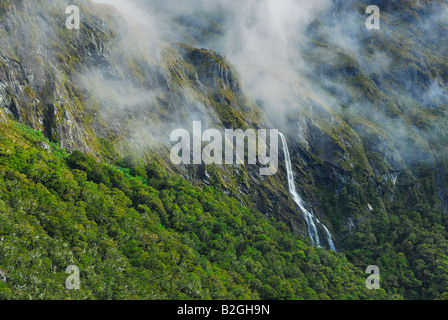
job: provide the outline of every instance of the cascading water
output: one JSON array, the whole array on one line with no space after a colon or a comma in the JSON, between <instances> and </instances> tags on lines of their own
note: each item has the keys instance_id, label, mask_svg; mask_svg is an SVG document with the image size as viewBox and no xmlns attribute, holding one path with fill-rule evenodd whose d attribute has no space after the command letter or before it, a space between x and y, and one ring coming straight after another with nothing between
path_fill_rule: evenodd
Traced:
<instances>
[{"instance_id":1,"label":"cascading water","mask_svg":"<svg viewBox=\"0 0 448 320\"><path fill-rule=\"evenodd\" d=\"M327 237L327 239L330 249L336 252L337 251L333 241L332 238L331 234L327 227L326 226L322 224L323 227L326 233Z\"/></svg>"},{"instance_id":2,"label":"cascading water","mask_svg":"<svg viewBox=\"0 0 448 320\"><path fill-rule=\"evenodd\" d=\"M314 221L315 220L321 225L325 231L327 238L328 244L331 250L336 251L336 250L331 234L325 225L322 224L319 220L315 218L312 212L308 211L305 206L302 199L299 195L296 190L294 178L291 161L286 139L284 135L279 132L282 141L284 152L286 166L287 172L287 177L289 190L293 200L299 207L302 212L307 223L308 229L308 233L312 241L313 245L321 246L319 237L318 230Z\"/></svg>"}]
</instances>

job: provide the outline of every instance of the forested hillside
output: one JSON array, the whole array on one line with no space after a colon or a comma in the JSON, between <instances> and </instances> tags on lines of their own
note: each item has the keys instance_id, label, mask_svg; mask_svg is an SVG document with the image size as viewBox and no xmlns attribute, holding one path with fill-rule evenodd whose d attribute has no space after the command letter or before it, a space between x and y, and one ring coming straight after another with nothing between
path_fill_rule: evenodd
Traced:
<instances>
[{"instance_id":1,"label":"forested hillside","mask_svg":"<svg viewBox=\"0 0 448 320\"><path fill-rule=\"evenodd\" d=\"M153 0L0 1L0 299L446 299L448 292L448 47L448 7L445 1L289 0L280 1L266 0ZM201 122L203 129L279 130L284 141L278 145L278 172L265 176L260 174L261 164L174 164L169 157L173 144L169 134L179 128L191 131L193 122ZM81 273L81 290L66 290L67 266L76 265ZM81 12L80 29L66 28L66 8L73 3ZM375 4L380 11L380 29L366 28L366 7ZM380 290L366 289L367 266L377 266L380 271Z\"/></svg>"},{"instance_id":2,"label":"forested hillside","mask_svg":"<svg viewBox=\"0 0 448 320\"><path fill-rule=\"evenodd\" d=\"M365 274L351 264L344 255L309 246L283 224L245 207L212 187L200 189L152 164L139 165L126 158L115 164L97 163L93 158L76 151L70 154L44 138L41 134L16 123L1 126L0 203L0 265L7 273L8 283L0 282L0 298L9 299L347 299L387 298L385 291L368 291L365 286ZM75 264L81 271L81 289L69 291L65 288L66 268Z\"/></svg>"}]
</instances>

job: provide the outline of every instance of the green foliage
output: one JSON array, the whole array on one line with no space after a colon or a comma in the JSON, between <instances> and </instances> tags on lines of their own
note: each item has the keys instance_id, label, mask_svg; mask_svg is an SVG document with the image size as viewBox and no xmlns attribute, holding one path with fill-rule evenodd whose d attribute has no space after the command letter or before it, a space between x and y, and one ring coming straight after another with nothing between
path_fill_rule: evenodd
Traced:
<instances>
[{"instance_id":1,"label":"green foliage","mask_svg":"<svg viewBox=\"0 0 448 320\"><path fill-rule=\"evenodd\" d=\"M435 183L436 175L433 168L427 164L422 164L415 168L415 176L401 176L400 181L394 185L390 180L384 183L383 194L376 193L371 178L358 179L361 183L349 181L335 193L331 190L338 190L334 184L321 194L322 209L326 211L331 220L348 260L360 268L376 264L381 270L381 285L390 295L410 299L440 299L446 296L448 285L448 246L447 237L448 216L440 210Z\"/></svg>"},{"instance_id":2,"label":"green foliage","mask_svg":"<svg viewBox=\"0 0 448 320\"><path fill-rule=\"evenodd\" d=\"M33 144L25 147L17 143L13 152L2 154L0 166L0 267L8 272L8 283L0 283L0 298L7 299L329 299L373 299L386 297L385 291L370 291L365 288L365 274L349 262L344 255L309 246L283 224L273 220L267 220L261 213L245 208L236 201L212 187L198 188L176 176L172 176L156 164L143 164L129 157L119 162L119 166L101 163L82 153L48 152L38 146L39 133L21 130L22 140ZM81 272L81 289L73 291L65 289L66 269L70 265L77 265ZM0 145L6 145L6 138L0 141Z\"/></svg>"}]
</instances>

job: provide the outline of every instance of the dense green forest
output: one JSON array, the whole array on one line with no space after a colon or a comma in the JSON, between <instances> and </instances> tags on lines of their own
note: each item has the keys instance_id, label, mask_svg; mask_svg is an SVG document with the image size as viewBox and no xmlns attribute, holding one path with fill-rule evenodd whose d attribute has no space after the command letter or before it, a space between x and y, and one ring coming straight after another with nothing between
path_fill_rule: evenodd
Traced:
<instances>
[{"instance_id":1,"label":"dense green forest","mask_svg":"<svg viewBox=\"0 0 448 320\"><path fill-rule=\"evenodd\" d=\"M384 290L367 290L365 286L366 274L348 261L344 254L311 247L309 243L287 229L285 225L247 208L212 187L197 188L153 163L137 165L129 157L115 164L99 163L91 157L76 151L70 154L44 139L43 135L17 123L2 126L0 145L0 267L7 272L8 283L0 282L0 298L5 299L373 299L389 297ZM66 268L75 264L80 270L81 290L65 290Z\"/></svg>"},{"instance_id":2,"label":"dense green forest","mask_svg":"<svg viewBox=\"0 0 448 320\"><path fill-rule=\"evenodd\" d=\"M377 206L381 198L386 208L374 209L368 218L361 218L357 230L341 240L346 255L350 262L359 267L363 266L369 261L374 261L381 269L381 285L389 294L396 295L409 299L439 299L447 297L448 279L448 248L447 237L448 217L442 210L435 196L435 174L426 165L422 165L415 171L419 173L416 177L407 176L403 182L395 186L394 194L391 192L392 184L381 194L369 190L367 179L364 187L367 192L363 194L359 185L351 183L343 187L339 194L334 194L329 190L322 195L324 208L331 216L336 229L341 228L341 222L344 216L353 217L359 216L360 209L365 204L369 202Z\"/></svg>"},{"instance_id":3,"label":"dense green forest","mask_svg":"<svg viewBox=\"0 0 448 320\"><path fill-rule=\"evenodd\" d=\"M74 0L82 13L80 30L66 28L68 0L0 1L0 299L342 299L448 299L448 83L446 1L377 1L381 11L381 30L365 29L367 0L332 0L318 13L300 1L292 1L275 15L259 10L268 1L214 1L216 6L177 0L150 1L160 7L154 12L146 0L125 1L135 6L115 8L87 0ZM279 151L278 173L270 176L259 175L260 165L174 165L169 160L170 131L200 120L207 129L279 129L290 146ZM170 33L153 36L146 24L136 25L126 17L127 8L137 16L162 18ZM380 290L366 289L367 267L374 265L380 269ZM66 289L67 268L74 265L80 269L80 290ZM318 234L324 247L314 246L309 233L311 223L319 224ZM292 179L305 205L300 208L291 194ZM327 248L328 234L333 238L338 253ZM235 28L236 15L251 29ZM289 152L292 169L287 171L284 150ZM312 220L303 216L305 207L315 214ZM181 2L191 7L186 14Z\"/></svg>"},{"instance_id":4,"label":"dense green forest","mask_svg":"<svg viewBox=\"0 0 448 320\"><path fill-rule=\"evenodd\" d=\"M0 145L0 267L7 272L8 283L0 282L0 299L266 299L356 299L443 298L447 282L448 258L446 254L445 217L433 211L421 200L412 211L396 209L396 216L379 216L364 223L354 237L345 244L347 249L339 253L312 247L309 241L292 232L282 223L246 208L214 187L197 188L177 176L171 175L155 163L143 164L128 157L114 164L101 163L89 156L76 151L70 154L44 138L42 134L15 122L2 126ZM381 290L366 290L364 267L373 261L382 267ZM66 290L65 281L68 276L64 270L70 265L77 265L81 272L81 290ZM334 208L344 211L354 204L354 199ZM354 193L349 190L340 197Z\"/></svg>"}]
</instances>

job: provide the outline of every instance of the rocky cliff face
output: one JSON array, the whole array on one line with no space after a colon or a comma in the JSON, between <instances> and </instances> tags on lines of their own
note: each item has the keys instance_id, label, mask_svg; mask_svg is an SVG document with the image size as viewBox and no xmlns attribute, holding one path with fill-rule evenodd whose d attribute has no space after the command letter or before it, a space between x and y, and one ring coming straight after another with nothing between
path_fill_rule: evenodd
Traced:
<instances>
[{"instance_id":1,"label":"rocky cliff face","mask_svg":"<svg viewBox=\"0 0 448 320\"><path fill-rule=\"evenodd\" d=\"M272 128L262 109L242 89L235 69L223 56L211 50L194 48L177 42L161 40L154 43L135 31L114 8L85 1L78 2L83 16L80 30L68 30L65 26L65 9L67 5L64 1L4 3L1 13L0 92L2 119L12 118L40 131L69 151L79 150L103 158L117 159L130 154L159 161L166 167L200 184L219 183L226 192L263 211L295 219L295 210L292 204L279 200L288 196L283 180L284 174L264 179L258 175L259 166L214 168L173 166L169 160L170 132L177 128L191 129L192 121L202 121L204 127L221 129L232 128Z\"/></svg>"},{"instance_id":2,"label":"rocky cliff face","mask_svg":"<svg viewBox=\"0 0 448 320\"><path fill-rule=\"evenodd\" d=\"M188 43L141 34L113 8L88 1L77 1L82 13L81 30L65 29L65 1L48 1L3 1L0 10L0 110L2 122L12 118L40 131L69 151L78 150L112 160L131 154L156 161L200 185L214 183L242 202L285 221L293 230L306 234L306 225L288 195L284 164L281 156L279 174L269 177L258 176L258 166L173 166L169 160L169 135L174 128L190 128L192 121L200 120L210 128L276 128L285 133L289 141L297 185L318 216L329 223L339 246L351 234L356 223L378 212L388 213L387 199L394 199L395 184L406 183L418 175L419 166L430 166L436 178L438 200L443 204L447 202L446 137L448 65L445 58L447 24L438 16L442 3L424 2L391 11L391 2L378 4L384 11L381 32L371 33L361 26L356 34L357 48L342 42L338 45L324 21L347 18L350 22L355 14L363 18L365 3L360 1L346 2L335 1L332 8L340 8L339 18L334 11L324 12L309 25L301 55L309 67L294 76L292 95L279 97L278 103L289 106L280 112L271 108L242 83L236 67L223 55L212 50L193 47L201 43L213 46L221 30L211 35L203 30L211 24L194 25L194 33L179 38L192 40ZM350 196L357 198L357 206L343 214L332 207L338 202L350 202L343 192L357 190ZM181 20L181 26L192 24L192 20Z\"/></svg>"}]
</instances>

